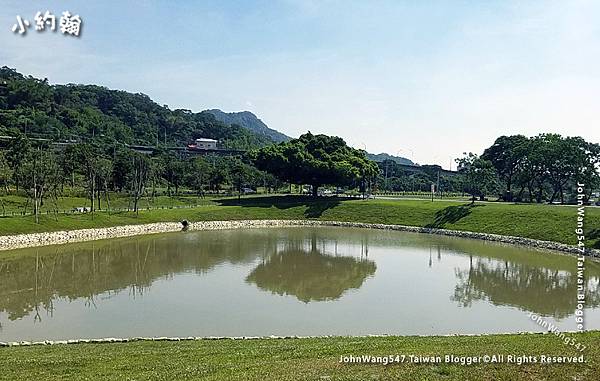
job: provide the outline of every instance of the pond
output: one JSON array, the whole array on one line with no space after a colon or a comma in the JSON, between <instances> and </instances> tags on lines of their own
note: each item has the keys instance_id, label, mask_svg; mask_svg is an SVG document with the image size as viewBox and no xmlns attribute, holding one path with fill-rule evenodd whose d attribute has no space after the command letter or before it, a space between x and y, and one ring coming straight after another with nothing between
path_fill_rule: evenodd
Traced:
<instances>
[{"instance_id":1,"label":"pond","mask_svg":"<svg viewBox=\"0 0 600 381\"><path fill-rule=\"evenodd\" d=\"M434 334L513 332L542 330L528 315L534 313L566 330L575 330L574 312L576 308L576 259L570 256L469 239L392 231L328 227L286 227L274 228L172 233L11 251L0 253L0 341L143 336L206 336ZM586 265L587 294L586 311L587 329L600 329L600 265L590 261Z\"/></svg>"}]
</instances>

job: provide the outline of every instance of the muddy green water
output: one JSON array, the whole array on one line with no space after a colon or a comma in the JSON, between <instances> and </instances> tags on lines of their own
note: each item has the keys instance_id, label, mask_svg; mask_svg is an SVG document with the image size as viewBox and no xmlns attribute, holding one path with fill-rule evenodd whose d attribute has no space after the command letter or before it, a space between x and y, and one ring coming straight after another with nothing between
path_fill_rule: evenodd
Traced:
<instances>
[{"instance_id":1,"label":"muddy green water","mask_svg":"<svg viewBox=\"0 0 600 381\"><path fill-rule=\"evenodd\" d=\"M570 256L468 239L389 231L328 227L310 228L276 228L175 233L10 251L0 253L0 341L109 337L176 336L433 334L543 331L528 315L532 313L558 325L561 330L575 330L576 288L576 259ZM600 265L590 262L586 265L587 296L585 314L588 329L600 329Z\"/></svg>"}]
</instances>

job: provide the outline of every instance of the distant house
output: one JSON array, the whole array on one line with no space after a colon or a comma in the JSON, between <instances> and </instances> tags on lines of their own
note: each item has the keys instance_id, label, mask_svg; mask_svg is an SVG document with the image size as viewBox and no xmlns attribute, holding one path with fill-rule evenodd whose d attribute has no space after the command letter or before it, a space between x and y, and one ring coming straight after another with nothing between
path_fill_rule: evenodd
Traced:
<instances>
[{"instance_id":1,"label":"distant house","mask_svg":"<svg viewBox=\"0 0 600 381\"><path fill-rule=\"evenodd\" d=\"M199 138L195 140L195 143L194 148L199 149L217 149L217 140L206 138Z\"/></svg>"}]
</instances>

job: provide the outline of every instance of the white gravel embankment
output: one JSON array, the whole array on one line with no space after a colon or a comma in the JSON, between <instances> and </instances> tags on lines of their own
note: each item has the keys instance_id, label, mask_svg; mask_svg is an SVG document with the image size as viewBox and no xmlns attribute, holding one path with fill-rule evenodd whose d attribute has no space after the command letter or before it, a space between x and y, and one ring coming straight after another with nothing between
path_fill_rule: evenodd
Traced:
<instances>
[{"instance_id":1,"label":"white gravel embankment","mask_svg":"<svg viewBox=\"0 0 600 381\"><path fill-rule=\"evenodd\" d=\"M237 221L208 221L189 223L186 230L207 230L267 227L302 226L332 226L380 229L435 234L476 239L499 242L509 244L523 245L541 249L552 250L575 254L579 253L577 247L559 243L526 238L471 232L397 225L375 224L332 221L302 220L241 220ZM30 247L70 243L112 238L169 232L183 231L183 224L179 222L163 222L150 224L118 226L114 227L25 234L6 236L0 236L0 250L7 250ZM600 251L587 248L586 255L593 257L600 257Z\"/></svg>"}]
</instances>

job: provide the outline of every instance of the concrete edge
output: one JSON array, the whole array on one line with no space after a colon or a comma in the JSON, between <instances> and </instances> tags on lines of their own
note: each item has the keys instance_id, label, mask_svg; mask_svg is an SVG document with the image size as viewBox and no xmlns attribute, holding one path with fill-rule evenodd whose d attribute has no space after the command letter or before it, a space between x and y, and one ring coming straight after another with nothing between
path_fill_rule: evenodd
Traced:
<instances>
[{"instance_id":1,"label":"concrete edge","mask_svg":"<svg viewBox=\"0 0 600 381\"><path fill-rule=\"evenodd\" d=\"M326 226L351 227L414 232L468 238L518 245L579 255L582 254L578 247L561 243L520 237L464 231L442 229L400 225L334 221L310 220L230 220L228 221L205 221L186 223L186 227L180 222L166 222L87 229L14 235L0 236L0 251L18 249L22 248L64 244L114 238L188 230L192 231L205 230L218 230L244 228L308 226ZM586 248L585 253L586 257L600 258L600 250Z\"/></svg>"}]
</instances>

